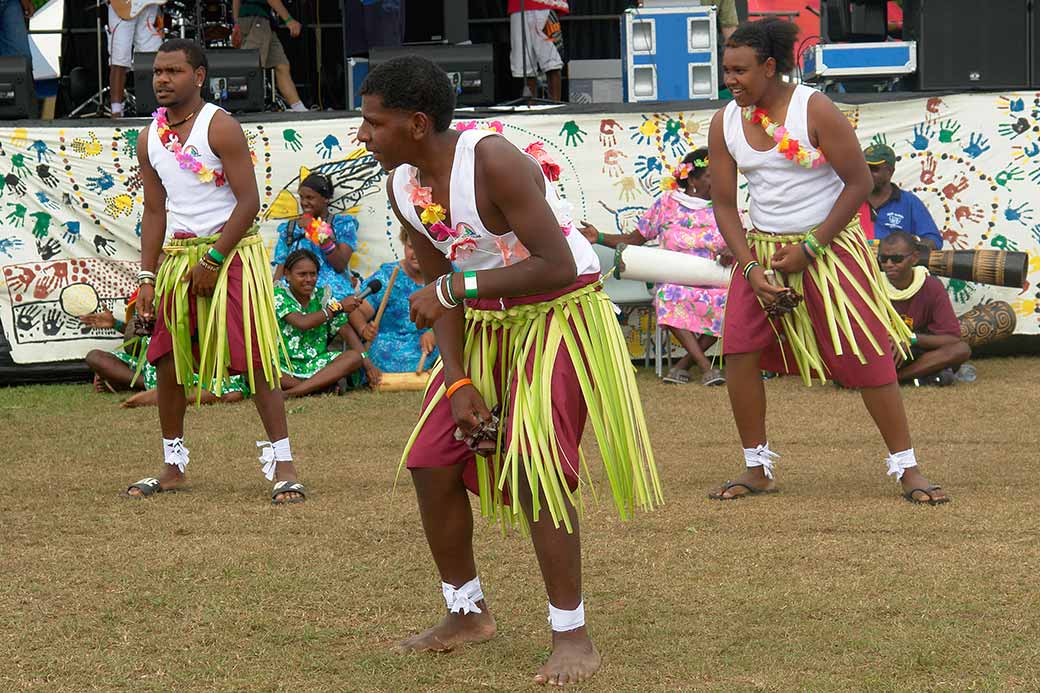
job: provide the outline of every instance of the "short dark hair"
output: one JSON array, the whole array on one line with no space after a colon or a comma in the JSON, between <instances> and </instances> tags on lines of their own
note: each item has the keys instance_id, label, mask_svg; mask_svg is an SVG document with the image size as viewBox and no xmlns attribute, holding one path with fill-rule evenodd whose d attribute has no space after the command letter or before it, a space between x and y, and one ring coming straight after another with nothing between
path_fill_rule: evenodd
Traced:
<instances>
[{"instance_id":1,"label":"short dark hair","mask_svg":"<svg viewBox=\"0 0 1040 693\"><path fill-rule=\"evenodd\" d=\"M775 17L770 17L758 21L741 23L724 45L735 48L745 46L755 49L760 64L772 57L776 62L778 74L790 74L795 67L794 47L799 31L798 25Z\"/></svg>"},{"instance_id":2,"label":"short dark hair","mask_svg":"<svg viewBox=\"0 0 1040 693\"><path fill-rule=\"evenodd\" d=\"M709 155L709 151L707 147L702 147L688 153L681 162L681 164L688 164L692 166L690 173L688 177L696 180L703 176L708 169L707 164ZM697 166L695 162L703 162L703 166Z\"/></svg>"},{"instance_id":3,"label":"short dark hair","mask_svg":"<svg viewBox=\"0 0 1040 693\"><path fill-rule=\"evenodd\" d=\"M918 248L918 242L914 236L907 232L902 230L894 230L880 240L880 244L886 245L896 241L903 241L912 251L916 251Z\"/></svg>"},{"instance_id":4,"label":"short dark hair","mask_svg":"<svg viewBox=\"0 0 1040 693\"><path fill-rule=\"evenodd\" d=\"M180 38L173 38L166 41L160 45L158 52L163 53L182 52L185 54L187 62L195 69L202 67L208 72L208 61L204 49L196 42L188 39Z\"/></svg>"},{"instance_id":5,"label":"short dark hair","mask_svg":"<svg viewBox=\"0 0 1040 693\"><path fill-rule=\"evenodd\" d=\"M284 263L284 268L287 273L293 266L302 260L310 260L314 264L316 269L320 270L321 265L316 254L307 249L299 249L290 253L287 257Z\"/></svg>"},{"instance_id":6,"label":"short dark hair","mask_svg":"<svg viewBox=\"0 0 1040 693\"><path fill-rule=\"evenodd\" d=\"M416 55L405 55L391 59L373 68L365 79L360 90L361 95L381 96L384 107L422 113L431 117L436 131L443 132L450 126L455 106L455 90L446 73L432 61Z\"/></svg>"}]
</instances>

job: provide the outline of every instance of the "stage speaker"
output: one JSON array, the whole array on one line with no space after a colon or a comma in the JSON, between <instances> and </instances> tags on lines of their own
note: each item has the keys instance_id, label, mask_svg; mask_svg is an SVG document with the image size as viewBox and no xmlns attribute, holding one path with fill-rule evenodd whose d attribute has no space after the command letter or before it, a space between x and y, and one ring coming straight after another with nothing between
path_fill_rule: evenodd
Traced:
<instances>
[{"instance_id":1,"label":"stage speaker","mask_svg":"<svg viewBox=\"0 0 1040 693\"><path fill-rule=\"evenodd\" d=\"M973 0L905 0L903 40L917 42L918 50L916 88L922 90L945 89L1015 89L1028 88L1030 81L1030 27L1029 16L1031 0L1005 0L983 3Z\"/></svg>"},{"instance_id":2,"label":"stage speaker","mask_svg":"<svg viewBox=\"0 0 1040 693\"><path fill-rule=\"evenodd\" d=\"M489 44L456 45L439 45L411 46L397 48L372 48L370 52L369 63L371 69L395 57L406 55L418 55L428 59L440 66L448 75L456 89L457 106L488 106L494 104L494 63L493 46Z\"/></svg>"},{"instance_id":3,"label":"stage speaker","mask_svg":"<svg viewBox=\"0 0 1040 693\"><path fill-rule=\"evenodd\" d=\"M1040 2L1033 0L1031 7L1031 11L1032 19L1031 23L1030 50L1032 51L1031 62L1031 87L1040 89Z\"/></svg>"},{"instance_id":4,"label":"stage speaker","mask_svg":"<svg viewBox=\"0 0 1040 693\"><path fill-rule=\"evenodd\" d=\"M32 76L32 62L22 56L6 56L0 58L0 120L36 118L36 108L35 89Z\"/></svg>"},{"instance_id":5,"label":"stage speaker","mask_svg":"<svg viewBox=\"0 0 1040 693\"><path fill-rule=\"evenodd\" d=\"M266 106L263 71L260 65L259 51L254 49L227 49L223 50L207 50L208 72L203 87L203 98L233 112L263 112ZM155 53L139 52L134 55L134 75L136 107L138 116L149 116L157 106L152 86L152 71Z\"/></svg>"},{"instance_id":6,"label":"stage speaker","mask_svg":"<svg viewBox=\"0 0 1040 693\"><path fill-rule=\"evenodd\" d=\"M427 43L439 43L458 44L470 40L469 31L469 12L468 3L458 0L424 0L420 2L407 2L405 8L405 29L403 39L404 44Z\"/></svg>"}]
</instances>

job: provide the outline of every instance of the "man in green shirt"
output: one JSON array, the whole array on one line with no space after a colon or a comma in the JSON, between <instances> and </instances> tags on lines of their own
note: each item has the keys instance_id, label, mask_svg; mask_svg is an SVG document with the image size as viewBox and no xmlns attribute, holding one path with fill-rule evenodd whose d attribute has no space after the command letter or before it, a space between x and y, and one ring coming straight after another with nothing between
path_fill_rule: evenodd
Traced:
<instances>
[{"instance_id":1,"label":"man in green shirt","mask_svg":"<svg viewBox=\"0 0 1040 693\"><path fill-rule=\"evenodd\" d=\"M299 96L292 78L290 64L278 37L271 26L271 12L289 30L291 37L298 38L302 31L302 25L292 17L282 0L233 0L233 17L235 23L232 36L232 46L248 49L256 49L260 52L261 66L265 69L274 69L277 89L292 111L307 111Z\"/></svg>"}]
</instances>

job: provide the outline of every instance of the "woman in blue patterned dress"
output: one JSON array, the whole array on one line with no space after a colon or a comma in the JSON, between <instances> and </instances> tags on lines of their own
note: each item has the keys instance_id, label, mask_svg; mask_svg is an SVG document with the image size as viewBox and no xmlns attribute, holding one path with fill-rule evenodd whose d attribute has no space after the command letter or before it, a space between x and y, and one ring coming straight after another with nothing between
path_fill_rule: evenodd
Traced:
<instances>
[{"instance_id":1,"label":"woman in blue patterned dress","mask_svg":"<svg viewBox=\"0 0 1040 693\"><path fill-rule=\"evenodd\" d=\"M357 243L358 222L353 216L346 214L329 215L328 205L333 195L333 185L323 174L312 173L303 180L298 189L298 194L304 214L299 218L282 223L278 228L278 238L272 262L275 266L274 275L275 280L282 279L284 272L284 264L290 253L301 249L310 250L319 260L319 269L316 289L319 296L326 293L336 299L340 300L354 293L349 267L349 263ZM308 235L307 217L327 222L331 231L329 238L319 243Z\"/></svg>"},{"instance_id":2,"label":"woman in blue patterned dress","mask_svg":"<svg viewBox=\"0 0 1040 693\"><path fill-rule=\"evenodd\" d=\"M424 368L430 369L438 356L432 330L419 330L410 319L409 297L424 285L418 263L406 232L402 229L400 236L404 249L404 258L399 262L385 263L369 278L364 281L365 286L375 277L382 282L383 290L368 297L350 317L351 323L366 341L372 341L367 353L375 366L381 372L415 372L423 354L427 355ZM390 277L396 267L399 271L377 331L372 321L389 284Z\"/></svg>"}]
</instances>

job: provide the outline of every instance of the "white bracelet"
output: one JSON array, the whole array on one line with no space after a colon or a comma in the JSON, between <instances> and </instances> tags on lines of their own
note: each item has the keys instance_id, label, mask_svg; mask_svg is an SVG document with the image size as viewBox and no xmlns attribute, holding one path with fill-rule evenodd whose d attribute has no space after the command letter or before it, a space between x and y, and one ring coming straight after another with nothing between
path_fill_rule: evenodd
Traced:
<instances>
[{"instance_id":1,"label":"white bracelet","mask_svg":"<svg viewBox=\"0 0 1040 693\"><path fill-rule=\"evenodd\" d=\"M449 275L443 275L437 279L435 289L437 297L442 306L447 310L452 310L458 306L446 298L443 292L443 281Z\"/></svg>"}]
</instances>

